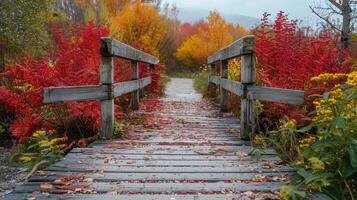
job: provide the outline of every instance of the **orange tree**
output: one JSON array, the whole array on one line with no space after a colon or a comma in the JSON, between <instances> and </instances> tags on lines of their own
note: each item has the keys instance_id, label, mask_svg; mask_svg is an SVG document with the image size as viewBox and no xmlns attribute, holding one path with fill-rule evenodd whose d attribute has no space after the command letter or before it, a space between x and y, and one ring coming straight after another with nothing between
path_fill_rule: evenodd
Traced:
<instances>
[{"instance_id":1,"label":"orange tree","mask_svg":"<svg viewBox=\"0 0 357 200\"><path fill-rule=\"evenodd\" d=\"M204 26L199 27L197 33L187 38L177 50L176 57L180 60L186 65L191 67L192 71L197 71L201 65L206 63L208 56L209 56L221 48L231 43L235 39L239 38L247 34L247 31L239 25L235 25L229 24L220 16L218 12L212 11L207 18L207 28Z\"/></svg>"}]
</instances>

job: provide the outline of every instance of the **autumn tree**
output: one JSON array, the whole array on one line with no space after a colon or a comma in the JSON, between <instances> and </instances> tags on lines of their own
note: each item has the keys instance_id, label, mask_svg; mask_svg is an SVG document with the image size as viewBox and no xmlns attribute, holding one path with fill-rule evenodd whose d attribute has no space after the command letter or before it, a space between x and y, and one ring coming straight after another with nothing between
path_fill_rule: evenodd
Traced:
<instances>
[{"instance_id":1,"label":"autumn tree","mask_svg":"<svg viewBox=\"0 0 357 200\"><path fill-rule=\"evenodd\" d=\"M243 28L238 25L229 24L220 16L218 12L212 11L207 18L207 30L203 27L198 29L198 33L193 35L186 40L182 44L178 49L176 53L176 57L180 60L186 65L190 67L192 71L197 70L200 65L206 63L208 56L212 54L221 48L229 44L234 40L247 34L247 32Z\"/></svg>"},{"instance_id":2,"label":"autumn tree","mask_svg":"<svg viewBox=\"0 0 357 200\"><path fill-rule=\"evenodd\" d=\"M42 51L43 47L47 44L48 35L45 26L46 23L56 18L60 14L50 11L50 7L52 2L51 0L35 0L31 1L23 0L0 0L0 48L1 46L0 54L1 60L10 59L14 60L28 53L37 54Z\"/></svg>"},{"instance_id":3,"label":"autumn tree","mask_svg":"<svg viewBox=\"0 0 357 200\"><path fill-rule=\"evenodd\" d=\"M110 26L110 31L111 35L120 41L130 45L134 46L154 55L160 57L160 46L162 42L162 38L166 35L167 31L165 19L164 17L160 15L160 11L154 7L138 2L132 4L128 4L120 13L120 14L113 18L112 23Z\"/></svg>"}]
</instances>

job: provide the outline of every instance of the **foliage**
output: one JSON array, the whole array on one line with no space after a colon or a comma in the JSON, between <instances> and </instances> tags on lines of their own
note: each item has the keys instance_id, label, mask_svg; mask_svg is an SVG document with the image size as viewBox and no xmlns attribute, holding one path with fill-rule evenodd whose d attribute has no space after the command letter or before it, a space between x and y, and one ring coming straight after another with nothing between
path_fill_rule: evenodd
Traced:
<instances>
[{"instance_id":1,"label":"foliage","mask_svg":"<svg viewBox=\"0 0 357 200\"><path fill-rule=\"evenodd\" d=\"M343 73L347 71L348 66L341 64L336 58L344 55L338 49L335 44L335 36L323 32L316 35L312 35L297 26L297 20L289 20L285 13L279 12L276 17L273 24L270 24L269 14L264 14L261 26L252 32L256 35L257 69L257 78L259 83L266 86L293 89L306 90L306 95L319 92L315 90L310 90L311 86L310 78L323 73ZM260 117L262 125L267 129L276 126L277 120L287 116L296 120L300 123L305 123L309 121L305 114L304 109L281 104L264 103L266 108ZM310 99L306 98L307 109L312 109Z\"/></svg>"},{"instance_id":2,"label":"foliage","mask_svg":"<svg viewBox=\"0 0 357 200\"><path fill-rule=\"evenodd\" d=\"M99 80L99 67L100 63L99 46L100 37L106 36L108 32L105 28L91 24L85 26L79 25L74 25L64 34L59 26L54 26L53 31L56 47L36 59L30 56L20 63L16 64L9 63L6 67L7 71L1 74L2 76L11 77L5 87L0 87L0 105L5 107L8 110L16 113L16 119L11 123L10 128L12 133L16 138L21 139L28 137L35 131L44 128L48 130L55 129L63 134L67 133L70 140L79 140L80 138L91 137L95 135L100 125L100 110L99 103L95 101L79 102L70 102L61 104L45 105L42 103L43 95L43 88L51 86L76 85L89 85L98 84ZM115 81L117 82L131 79L128 63L120 60L115 60ZM163 66L157 66L153 73L153 83L149 89L156 91L158 87L158 80ZM148 72L145 65L141 64L140 77L145 76ZM117 110L120 104L120 99L115 101Z\"/></svg>"},{"instance_id":3,"label":"foliage","mask_svg":"<svg viewBox=\"0 0 357 200\"><path fill-rule=\"evenodd\" d=\"M42 168L51 164L59 160L62 156L64 152L62 150L65 146L66 138L59 138L55 137L55 131L50 131L38 130L33 133L31 137L27 138L25 142L19 146L19 151L20 153L13 157L16 161L20 162L25 163L28 167L37 169L41 167Z\"/></svg>"},{"instance_id":4,"label":"foliage","mask_svg":"<svg viewBox=\"0 0 357 200\"><path fill-rule=\"evenodd\" d=\"M285 161L290 161L290 162L297 158L299 155L298 140L296 132L297 132L297 124L296 120L292 119L290 120L282 120L281 125L280 125L278 130L276 131L272 131L270 136L266 138L266 139L278 152L281 158Z\"/></svg>"},{"instance_id":5,"label":"foliage","mask_svg":"<svg viewBox=\"0 0 357 200\"><path fill-rule=\"evenodd\" d=\"M206 94L208 86L208 66L206 65L202 65L200 68L200 72L194 74L194 81L193 86L196 91L204 95Z\"/></svg>"},{"instance_id":6,"label":"foliage","mask_svg":"<svg viewBox=\"0 0 357 200\"><path fill-rule=\"evenodd\" d=\"M120 13L120 14L113 18L113 20L110 26L110 31L113 36L120 41L133 46L158 57L160 56L159 49L162 38L166 35L165 19L160 15L159 10L138 2L134 4L128 4Z\"/></svg>"},{"instance_id":7,"label":"foliage","mask_svg":"<svg viewBox=\"0 0 357 200\"><path fill-rule=\"evenodd\" d=\"M308 126L298 130L293 130L296 136L298 132L304 134L304 138L300 139L299 144L299 151L302 153L296 158L297 160L293 162L298 171L296 176L292 183L292 187L311 192L322 192L334 199L354 199L357 194L357 130L357 71L352 72L344 75L346 80L344 85L337 84L328 92L314 100L315 110L312 114L312 123ZM312 79L315 81L320 81L327 85L327 81L334 82L336 78L340 78L343 74L322 74ZM284 199L293 199L292 193L282 191ZM313 133L317 135L310 135Z\"/></svg>"},{"instance_id":8,"label":"foliage","mask_svg":"<svg viewBox=\"0 0 357 200\"><path fill-rule=\"evenodd\" d=\"M234 40L247 34L246 30L238 25L234 26L232 24L228 24L219 14L218 12L212 11L207 18L207 26L203 26L199 23L200 27L198 27L197 33L191 36L185 40L177 50L176 57L180 60L186 65L191 67L191 71L197 71L198 67L206 63L208 57L214 53L221 48L227 45Z\"/></svg>"},{"instance_id":9,"label":"foliage","mask_svg":"<svg viewBox=\"0 0 357 200\"><path fill-rule=\"evenodd\" d=\"M34 0L30 1L24 0L2 0L0 4L0 46L4 45L0 51L4 51L7 55L5 58L15 60L14 58L19 58L30 53L37 55L42 51L48 42L48 34L45 28L46 24L60 18L61 15L56 10L50 11L50 6L53 0Z\"/></svg>"}]
</instances>

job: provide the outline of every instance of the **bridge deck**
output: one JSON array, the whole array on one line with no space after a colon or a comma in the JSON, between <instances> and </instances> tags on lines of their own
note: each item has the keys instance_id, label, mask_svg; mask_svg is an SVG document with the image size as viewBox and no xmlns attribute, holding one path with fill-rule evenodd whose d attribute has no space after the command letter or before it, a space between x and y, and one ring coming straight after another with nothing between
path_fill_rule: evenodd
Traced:
<instances>
[{"instance_id":1,"label":"bridge deck","mask_svg":"<svg viewBox=\"0 0 357 200\"><path fill-rule=\"evenodd\" d=\"M167 97L157 100L145 100L153 102L141 105L139 116L146 115L148 122L143 125L131 125L128 129L128 134L124 139L109 141L97 141L92 148L75 148L64 158L59 162L36 174L25 184L16 188L16 190L5 199L84 199L151 200L179 200L195 199L200 200L223 199L278 199L275 193L292 172L291 168L281 165L280 161L273 149L266 149L259 161L254 157L247 155L254 148L248 143L238 139L239 125L232 116L220 114L217 108L211 102L201 99L200 95L194 93L191 81L182 79L173 79L167 89Z\"/></svg>"}]
</instances>

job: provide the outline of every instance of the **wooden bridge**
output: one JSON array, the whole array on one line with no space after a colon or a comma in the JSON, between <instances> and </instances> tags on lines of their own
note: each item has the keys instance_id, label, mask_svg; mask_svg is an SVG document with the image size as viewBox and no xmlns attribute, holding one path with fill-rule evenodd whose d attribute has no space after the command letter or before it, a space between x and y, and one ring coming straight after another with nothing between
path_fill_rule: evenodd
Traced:
<instances>
[{"instance_id":1,"label":"wooden bridge","mask_svg":"<svg viewBox=\"0 0 357 200\"><path fill-rule=\"evenodd\" d=\"M254 148L248 139L254 132L253 98L283 103L298 104L303 102L304 93L300 91L261 87L255 86L255 66L254 37L248 36L219 51L207 60L211 67L210 86L212 91L218 84L221 92L221 105L219 106L195 93L192 87L192 79L172 79L166 90L166 96L160 99L144 99L144 101L154 101L149 104L144 103L139 107L139 90L152 82L150 77L139 79L138 72L138 62L149 63L152 69L158 62L156 58L109 38L102 38L101 43L101 72L99 85L87 86L52 88L45 89L45 103L67 101L92 100L101 100L102 124L101 132L103 140L95 142L90 148L75 148L60 161L44 170L38 172L30 178L28 182L16 188L14 192L8 195L5 199L80 199L171 200L195 199L200 200L223 199L278 199L276 193L281 185L285 184L293 170L282 163L272 148L265 149L259 160L249 154ZM151 123L131 126L127 128L128 134L122 139L112 139L114 118L114 98L126 93L132 93L132 108L137 111L134 115L145 116ZM113 83L113 57L132 60L133 80L128 82ZM224 103L227 99L228 92L242 96L242 105L241 126L231 114L224 113ZM242 82L228 81L227 72L228 60L242 55ZM219 66L220 76L216 75L213 66ZM155 107L145 106L155 104Z\"/></svg>"}]
</instances>

